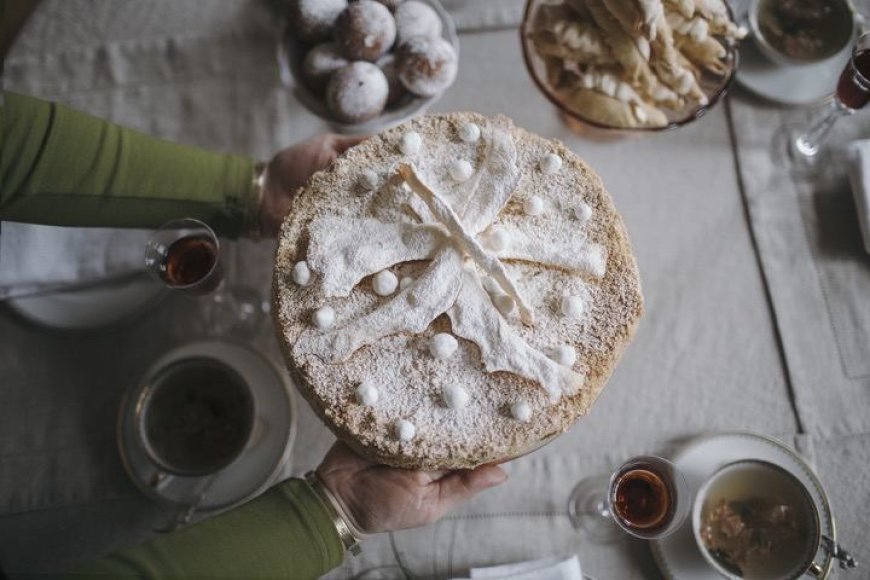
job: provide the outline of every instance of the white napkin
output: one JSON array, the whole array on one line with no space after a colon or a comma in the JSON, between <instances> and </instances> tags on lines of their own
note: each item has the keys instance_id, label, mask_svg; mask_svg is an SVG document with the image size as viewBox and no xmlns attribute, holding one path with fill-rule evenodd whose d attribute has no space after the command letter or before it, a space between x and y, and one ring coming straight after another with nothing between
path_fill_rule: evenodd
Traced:
<instances>
[{"instance_id":1,"label":"white napkin","mask_svg":"<svg viewBox=\"0 0 870 580\"><path fill-rule=\"evenodd\" d=\"M149 230L129 230L98 228L71 228L4 222L0 226L0 299L10 298L52 290L84 286L106 280L124 277L143 270L145 242L150 234Z\"/></svg>"},{"instance_id":2,"label":"white napkin","mask_svg":"<svg viewBox=\"0 0 870 580\"><path fill-rule=\"evenodd\" d=\"M583 576L577 554L572 556L548 558L538 560L481 568L472 568L470 572L470 580L582 580Z\"/></svg>"},{"instance_id":3,"label":"white napkin","mask_svg":"<svg viewBox=\"0 0 870 580\"><path fill-rule=\"evenodd\" d=\"M862 233L865 250L870 254L870 140L862 140L851 143L846 147L847 171L850 180Z\"/></svg>"}]
</instances>

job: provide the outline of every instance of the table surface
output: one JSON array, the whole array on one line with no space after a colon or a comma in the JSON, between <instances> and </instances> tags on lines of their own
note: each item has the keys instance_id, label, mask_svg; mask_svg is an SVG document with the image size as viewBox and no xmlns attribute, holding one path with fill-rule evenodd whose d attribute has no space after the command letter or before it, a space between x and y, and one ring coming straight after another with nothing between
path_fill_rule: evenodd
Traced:
<instances>
[{"instance_id":1,"label":"table surface","mask_svg":"<svg viewBox=\"0 0 870 580\"><path fill-rule=\"evenodd\" d=\"M870 503L870 364L868 356L870 258L862 252L848 186L834 166L826 179L796 181L771 155L771 140L785 123L802 120L808 113L771 106L737 91L693 125L653 137L596 143L571 134L525 73L515 28L523 5L518 0L449 2L461 31L461 67L457 82L432 109L508 114L519 126L564 142L600 173L627 225L640 268L648 314L592 413L550 446L506 465L511 479L432 526L369 539L361 557L348 559L329 578L348 578L386 566L387 575L401 567L416 578L462 576L470 567L577 552L587 573L599 578L659 578L646 543L626 539L608 547L591 542L571 529L564 507L568 494L579 478L605 472L633 454L670 452L687 439L705 432L745 430L776 436L798 449L817 471L830 496L843 545L870 564ZM280 85L274 59L278 23L266 2L223 0L205 2L80 0L44 0L7 58L5 88L60 102L171 140L264 158L280 147L326 129ZM145 316L114 330L70 336L33 326L0 307L0 564L7 573L45 573L151 537L168 513L142 496L125 476L115 447L115 417L123 393L161 353L203 335L203 312L193 298L173 296ZM304 404L300 405L297 445L284 475L299 474L317 464L334 438ZM231 275L255 284L268 296L273 243L238 242ZM839 141L870 133L867 115L855 115L834 136ZM264 326L252 341L258 350L280 362L272 330Z\"/></svg>"}]
</instances>

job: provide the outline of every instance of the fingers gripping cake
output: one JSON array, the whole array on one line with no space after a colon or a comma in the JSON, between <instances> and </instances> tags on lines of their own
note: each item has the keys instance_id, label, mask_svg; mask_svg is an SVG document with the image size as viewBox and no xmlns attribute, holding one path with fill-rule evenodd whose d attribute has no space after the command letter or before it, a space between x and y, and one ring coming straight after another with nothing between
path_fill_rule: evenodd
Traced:
<instances>
[{"instance_id":1,"label":"fingers gripping cake","mask_svg":"<svg viewBox=\"0 0 870 580\"><path fill-rule=\"evenodd\" d=\"M518 129L506 118L456 113L423 117L368 139L312 178L298 195L281 232L274 275L275 317L285 356L306 399L337 436L362 454L394 466L429 469L466 468L519 455L560 434L590 409L643 313L638 274L625 229L597 175L565 146Z\"/></svg>"}]
</instances>

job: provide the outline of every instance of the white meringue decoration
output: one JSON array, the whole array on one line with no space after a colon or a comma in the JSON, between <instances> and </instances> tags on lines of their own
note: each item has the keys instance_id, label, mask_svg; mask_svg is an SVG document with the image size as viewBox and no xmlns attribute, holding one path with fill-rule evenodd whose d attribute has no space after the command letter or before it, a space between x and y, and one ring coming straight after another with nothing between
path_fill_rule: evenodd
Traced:
<instances>
[{"instance_id":1,"label":"white meringue decoration","mask_svg":"<svg viewBox=\"0 0 870 580\"><path fill-rule=\"evenodd\" d=\"M543 173L548 174L554 174L559 171L563 163L563 161L561 157L553 153L549 153L542 158L540 162L540 168Z\"/></svg>"},{"instance_id":2,"label":"white meringue decoration","mask_svg":"<svg viewBox=\"0 0 870 580\"><path fill-rule=\"evenodd\" d=\"M411 440L415 437L416 429L414 424L404 419L397 419L394 423L395 436L401 441L406 442Z\"/></svg>"},{"instance_id":3,"label":"white meringue decoration","mask_svg":"<svg viewBox=\"0 0 870 580\"><path fill-rule=\"evenodd\" d=\"M481 132L479 126L474 123L466 123L459 128L458 133L461 140L467 143L474 143L480 138Z\"/></svg>"},{"instance_id":4,"label":"white meringue decoration","mask_svg":"<svg viewBox=\"0 0 870 580\"><path fill-rule=\"evenodd\" d=\"M360 175L359 180L360 186L367 191L372 191L378 188L380 183L380 179L377 173L370 169L364 169Z\"/></svg>"},{"instance_id":5,"label":"white meringue decoration","mask_svg":"<svg viewBox=\"0 0 870 580\"><path fill-rule=\"evenodd\" d=\"M511 313L515 306L514 300L509 296L505 294L494 294L492 297L492 301L498 311L505 317Z\"/></svg>"},{"instance_id":6,"label":"white meringue decoration","mask_svg":"<svg viewBox=\"0 0 870 580\"><path fill-rule=\"evenodd\" d=\"M587 222L591 218L592 214L592 210L590 206L584 202L579 202L574 208L574 215L576 219L582 223Z\"/></svg>"},{"instance_id":7,"label":"white meringue decoration","mask_svg":"<svg viewBox=\"0 0 870 580\"><path fill-rule=\"evenodd\" d=\"M513 403L510 408L511 414L515 419L521 422L528 422L531 418L532 411L531 408L527 402L523 400L520 400Z\"/></svg>"},{"instance_id":8,"label":"white meringue decoration","mask_svg":"<svg viewBox=\"0 0 870 580\"><path fill-rule=\"evenodd\" d=\"M527 215L532 216L536 216L541 215L544 211L544 201L538 196L532 196L524 201L523 206L524 211Z\"/></svg>"},{"instance_id":9,"label":"white meringue decoration","mask_svg":"<svg viewBox=\"0 0 870 580\"><path fill-rule=\"evenodd\" d=\"M363 382L355 389L355 398L358 403L365 406L372 406L376 404L379 398L379 391L371 384Z\"/></svg>"},{"instance_id":10,"label":"white meringue decoration","mask_svg":"<svg viewBox=\"0 0 870 580\"><path fill-rule=\"evenodd\" d=\"M511 242L511 236L509 231L502 226L494 226L489 228L484 238L484 245L489 249L498 252L508 249Z\"/></svg>"},{"instance_id":11,"label":"white meringue decoration","mask_svg":"<svg viewBox=\"0 0 870 580\"><path fill-rule=\"evenodd\" d=\"M567 295L562 297L560 305L560 310L563 315L569 318L576 319L580 318L585 313L585 304L582 298L578 296L571 296Z\"/></svg>"},{"instance_id":12,"label":"white meringue decoration","mask_svg":"<svg viewBox=\"0 0 870 580\"><path fill-rule=\"evenodd\" d=\"M449 165L448 170L450 175L453 180L461 183L467 181L472 175L474 170L471 164L465 160L454 160Z\"/></svg>"},{"instance_id":13,"label":"white meringue decoration","mask_svg":"<svg viewBox=\"0 0 870 580\"><path fill-rule=\"evenodd\" d=\"M334 309L329 306L324 306L314 311L312 318L312 320L315 326L320 329L328 329L335 323L336 315Z\"/></svg>"},{"instance_id":14,"label":"white meringue decoration","mask_svg":"<svg viewBox=\"0 0 870 580\"><path fill-rule=\"evenodd\" d=\"M420 150L422 146L422 138L420 134L414 131L410 131L403 134L401 138L400 148L403 154L410 156L416 155Z\"/></svg>"},{"instance_id":15,"label":"white meringue decoration","mask_svg":"<svg viewBox=\"0 0 870 580\"><path fill-rule=\"evenodd\" d=\"M400 278L399 285L399 290L403 290L409 286L414 283L414 279L408 276L407 276Z\"/></svg>"},{"instance_id":16,"label":"white meringue decoration","mask_svg":"<svg viewBox=\"0 0 870 580\"><path fill-rule=\"evenodd\" d=\"M571 345L560 345L553 348L549 353L549 357L556 362L562 365L570 367L576 362L576 351Z\"/></svg>"},{"instance_id":17,"label":"white meringue decoration","mask_svg":"<svg viewBox=\"0 0 870 580\"><path fill-rule=\"evenodd\" d=\"M307 286L311 283L312 277L311 271L306 261L299 261L293 266L291 275L293 282L300 286Z\"/></svg>"},{"instance_id":18,"label":"white meringue decoration","mask_svg":"<svg viewBox=\"0 0 870 580\"><path fill-rule=\"evenodd\" d=\"M437 333L430 338L429 343L429 349L432 356L437 359L442 360L446 359L454 354L458 347L458 342L452 335L445 333Z\"/></svg>"},{"instance_id":19,"label":"white meringue decoration","mask_svg":"<svg viewBox=\"0 0 870 580\"><path fill-rule=\"evenodd\" d=\"M398 279L395 274L388 270L384 270L378 273L373 277L372 284L374 292L380 296L390 296L395 292L399 284Z\"/></svg>"},{"instance_id":20,"label":"white meringue decoration","mask_svg":"<svg viewBox=\"0 0 870 580\"><path fill-rule=\"evenodd\" d=\"M470 399L470 396L466 390L459 386L455 385L449 385L442 388L441 396L446 406L452 409L456 410L464 408L468 403Z\"/></svg>"}]
</instances>

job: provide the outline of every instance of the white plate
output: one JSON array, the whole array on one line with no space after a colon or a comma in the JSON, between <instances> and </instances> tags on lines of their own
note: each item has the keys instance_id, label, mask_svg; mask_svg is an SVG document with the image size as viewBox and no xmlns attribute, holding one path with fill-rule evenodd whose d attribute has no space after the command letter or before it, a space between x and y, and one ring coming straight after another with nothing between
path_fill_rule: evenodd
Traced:
<instances>
[{"instance_id":1,"label":"white plate","mask_svg":"<svg viewBox=\"0 0 870 580\"><path fill-rule=\"evenodd\" d=\"M5 302L11 309L24 318L39 325L65 331L71 331L106 327L119 323L132 317L147 308L156 305L167 291L164 286L143 272L115 280L78 289L60 291L9 299Z\"/></svg>"},{"instance_id":2,"label":"white plate","mask_svg":"<svg viewBox=\"0 0 870 580\"><path fill-rule=\"evenodd\" d=\"M834 521L826 495L820 483L810 467L798 454L774 439L750 433L723 433L695 438L670 459L684 476L689 487L692 502L703 482L722 466L735 461L747 459L759 459L773 463L789 471L805 485L818 509L822 533L836 541ZM652 552L659 568L665 577L672 580L721 580L721 576L707 564L697 547L692 530L691 518L687 518L682 527L671 535L663 539L650 542ZM815 561L822 566L826 578L833 562L820 548Z\"/></svg>"},{"instance_id":3,"label":"white plate","mask_svg":"<svg viewBox=\"0 0 870 580\"><path fill-rule=\"evenodd\" d=\"M200 492L206 493L197 509L204 511L231 507L257 495L274 482L275 477L287 464L296 433L296 416L290 381L286 374L270 361L248 348L221 341L204 341L185 345L166 354L155 363L146 375L176 360L193 357L207 357L217 359L237 371L251 387L256 411L252 442L237 459L214 476L194 477L170 476L158 486L152 485L162 472L149 458L137 438L134 416L139 384L129 391L121 407L118 426L118 444L124 466L134 483L148 496L165 503L181 506L189 505Z\"/></svg>"},{"instance_id":4,"label":"white plate","mask_svg":"<svg viewBox=\"0 0 870 580\"><path fill-rule=\"evenodd\" d=\"M788 66L775 63L762 54L752 39L748 39L740 45L740 63L736 75L736 81L751 92L767 100L791 106L802 106L820 103L833 95L840 75L850 58L852 51L852 42L838 54L822 62L813 64Z\"/></svg>"}]
</instances>

